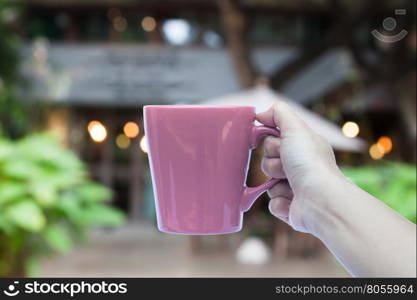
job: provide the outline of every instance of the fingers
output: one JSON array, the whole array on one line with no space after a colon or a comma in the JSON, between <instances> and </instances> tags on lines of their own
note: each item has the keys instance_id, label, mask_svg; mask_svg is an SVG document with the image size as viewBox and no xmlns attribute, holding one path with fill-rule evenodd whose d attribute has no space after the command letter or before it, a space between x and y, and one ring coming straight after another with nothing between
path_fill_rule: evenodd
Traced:
<instances>
[{"instance_id":1,"label":"fingers","mask_svg":"<svg viewBox=\"0 0 417 300\"><path fill-rule=\"evenodd\" d=\"M285 221L286 222L288 222L289 218L289 212L290 202L291 201L286 198L282 197L277 197L279 198L274 198L270 200L269 205L269 209L272 215Z\"/></svg>"},{"instance_id":2,"label":"fingers","mask_svg":"<svg viewBox=\"0 0 417 300\"><path fill-rule=\"evenodd\" d=\"M306 128L304 122L297 116L286 102L282 101L277 101L268 111L261 113L257 115L257 120L267 126L279 127L283 135L291 134L302 128Z\"/></svg>"},{"instance_id":3,"label":"fingers","mask_svg":"<svg viewBox=\"0 0 417 300\"><path fill-rule=\"evenodd\" d=\"M267 126L272 127L276 127L277 125L274 120L274 105L267 110L267 111L257 114L258 115L256 117L258 121Z\"/></svg>"},{"instance_id":4,"label":"fingers","mask_svg":"<svg viewBox=\"0 0 417 300\"><path fill-rule=\"evenodd\" d=\"M269 209L272 214L276 217L288 223L289 219L289 211L291 202L293 198L293 193L291 189L287 180L282 180L273 186L268 192L269 196L271 197L271 201L269 203Z\"/></svg>"},{"instance_id":5,"label":"fingers","mask_svg":"<svg viewBox=\"0 0 417 300\"><path fill-rule=\"evenodd\" d=\"M286 176L283 170L281 158L270 158L264 157L262 161L262 169L264 173L268 176L275 178L286 178Z\"/></svg>"},{"instance_id":6,"label":"fingers","mask_svg":"<svg viewBox=\"0 0 417 300\"><path fill-rule=\"evenodd\" d=\"M284 197L288 199L292 199L293 198L293 194L292 189L291 189L287 180L281 180L276 184L269 190L267 192L270 197L271 198Z\"/></svg>"},{"instance_id":7,"label":"fingers","mask_svg":"<svg viewBox=\"0 0 417 300\"><path fill-rule=\"evenodd\" d=\"M282 141L278 138L270 136L269 136L265 139L264 144L264 150L265 156L270 158L275 157L279 157L280 155L280 141Z\"/></svg>"}]
</instances>

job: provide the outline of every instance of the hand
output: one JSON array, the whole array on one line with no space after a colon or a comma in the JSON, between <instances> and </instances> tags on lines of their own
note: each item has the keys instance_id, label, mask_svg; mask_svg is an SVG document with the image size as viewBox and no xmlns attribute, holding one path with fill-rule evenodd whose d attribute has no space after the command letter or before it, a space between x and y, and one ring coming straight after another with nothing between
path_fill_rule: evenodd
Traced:
<instances>
[{"instance_id":1,"label":"hand","mask_svg":"<svg viewBox=\"0 0 417 300\"><path fill-rule=\"evenodd\" d=\"M268 191L270 198L269 209L273 215L286 222L298 231L314 233L314 223L311 219L311 213L315 210L325 208L325 195L331 193L329 185L337 179L343 177L337 166L332 148L322 137L314 132L297 116L293 112L287 103L280 101L267 111L257 115L257 120L268 126L280 128L281 138L267 137L264 144L264 157L261 165L264 173L271 177L283 179Z\"/></svg>"},{"instance_id":2,"label":"hand","mask_svg":"<svg viewBox=\"0 0 417 300\"><path fill-rule=\"evenodd\" d=\"M322 137L315 133L300 119L294 114L286 103L279 102L268 111L257 116L259 121L268 126L278 127L282 133L280 138L268 137L265 141L265 156L262 164L264 172L269 176L283 179L268 191L271 198L269 207L272 214L283 220L297 230L310 233L318 237L353 276L379 277L384 276L393 277L416 277L416 226L375 198L356 186L342 174L336 164L332 149Z\"/></svg>"}]
</instances>

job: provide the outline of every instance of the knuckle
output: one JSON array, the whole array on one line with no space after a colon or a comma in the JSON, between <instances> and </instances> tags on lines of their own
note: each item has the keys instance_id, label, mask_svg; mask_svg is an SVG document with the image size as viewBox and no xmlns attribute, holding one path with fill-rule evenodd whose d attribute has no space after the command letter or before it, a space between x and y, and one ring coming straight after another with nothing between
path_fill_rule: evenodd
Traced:
<instances>
[{"instance_id":1,"label":"knuckle","mask_svg":"<svg viewBox=\"0 0 417 300\"><path fill-rule=\"evenodd\" d=\"M271 159L265 158L262 161L262 166L261 164L262 170L262 171L268 175L270 174L271 164Z\"/></svg>"},{"instance_id":2,"label":"knuckle","mask_svg":"<svg viewBox=\"0 0 417 300\"><path fill-rule=\"evenodd\" d=\"M272 137L268 137L265 139L264 146L264 150L267 155L277 155L279 146L279 139L277 138Z\"/></svg>"}]
</instances>

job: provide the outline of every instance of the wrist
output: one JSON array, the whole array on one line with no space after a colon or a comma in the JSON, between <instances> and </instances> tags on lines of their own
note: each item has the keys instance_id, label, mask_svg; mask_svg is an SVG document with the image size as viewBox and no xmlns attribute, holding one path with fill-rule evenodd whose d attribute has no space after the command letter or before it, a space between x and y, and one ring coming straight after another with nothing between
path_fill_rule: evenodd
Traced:
<instances>
[{"instance_id":1,"label":"wrist","mask_svg":"<svg viewBox=\"0 0 417 300\"><path fill-rule=\"evenodd\" d=\"M308 232L323 240L327 234L328 231L335 228L343 223L343 218L340 213L344 210L343 205L345 196L351 194L354 186L343 174L337 166L330 168L326 167L318 168L315 175L316 179L312 181L310 188L303 197L305 199L304 224Z\"/></svg>"}]
</instances>

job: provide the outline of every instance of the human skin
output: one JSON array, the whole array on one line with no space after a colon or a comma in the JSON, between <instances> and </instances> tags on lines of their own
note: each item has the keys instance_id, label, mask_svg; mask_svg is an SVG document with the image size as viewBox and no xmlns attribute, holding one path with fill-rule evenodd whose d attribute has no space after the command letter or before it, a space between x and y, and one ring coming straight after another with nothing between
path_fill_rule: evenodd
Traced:
<instances>
[{"instance_id":1,"label":"human skin","mask_svg":"<svg viewBox=\"0 0 417 300\"><path fill-rule=\"evenodd\" d=\"M279 101L269 110L256 116L259 121L267 126L278 127L281 132L280 138L271 137L265 138L262 168L266 175L283 179L267 192L271 198L269 208L272 214L299 231L309 233L320 239L339 261L353 276L362 277L416 277L416 225L404 218L377 199L359 188L343 175L336 163L333 151L329 145L322 137L311 130L291 109L285 102Z\"/></svg>"}]
</instances>

